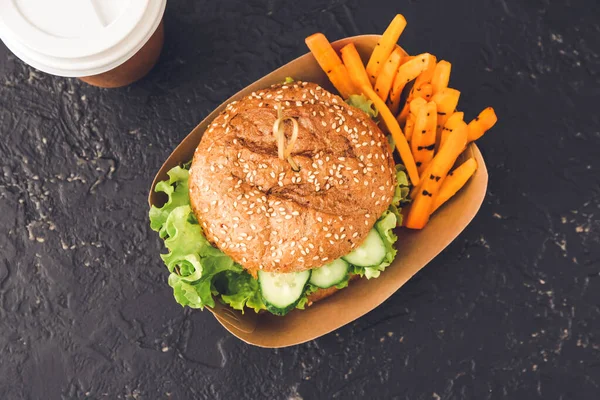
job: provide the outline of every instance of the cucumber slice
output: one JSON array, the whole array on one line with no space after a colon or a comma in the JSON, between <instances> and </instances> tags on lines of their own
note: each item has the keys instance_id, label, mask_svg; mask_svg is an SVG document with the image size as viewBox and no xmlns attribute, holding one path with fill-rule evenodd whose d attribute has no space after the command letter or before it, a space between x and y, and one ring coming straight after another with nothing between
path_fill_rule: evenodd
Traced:
<instances>
[{"instance_id":1,"label":"cucumber slice","mask_svg":"<svg viewBox=\"0 0 600 400\"><path fill-rule=\"evenodd\" d=\"M310 277L311 273L308 269L307 271L288 273L280 273L260 271L258 273L259 286L263 300L268 310L272 313L278 315L284 315L294 308L298 302L304 291L306 284Z\"/></svg>"},{"instance_id":2,"label":"cucumber slice","mask_svg":"<svg viewBox=\"0 0 600 400\"><path fill-rule=\"evenodd\" d=\"M338 284L346 279L348 275L349 264L341 258L330 263L318 268L312 270L311 276L309 282L313 285L325 289Z\"/></svg>"},{"instance_id":3,"label":"cucumber slice","mask_svg":"<svg viewBox=\"0 0 600 400\"><path fill-rule=\"evenodd\" d=\"M381 237L375 229L371 229L363 243L352 252L342 258L349 263L358 266L365 267L376 266L380 264L384 261L386 253L386 247Z\"/></svg>"}]
</instances>

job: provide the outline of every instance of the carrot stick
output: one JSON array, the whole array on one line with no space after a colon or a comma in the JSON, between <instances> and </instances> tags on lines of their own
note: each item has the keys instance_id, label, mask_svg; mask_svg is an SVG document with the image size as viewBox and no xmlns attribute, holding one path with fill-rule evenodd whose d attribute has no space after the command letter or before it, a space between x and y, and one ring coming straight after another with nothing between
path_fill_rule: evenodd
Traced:
<instances>
[{"instance_id":1,"label":"carrot stick","mask_svg":"<svg viewBox=\"0 0 600 400\"><path fill-rule=\"evenodd\" d=\"M437 59L435 55L429 54L428 67L416 78L414 86L415 88L419 88L426 84L431 84L435 69L437 64L436 65Z\"/></svg>"},{"instance_id":2,"label":"carrot stick","mask_svg":"<svg viewBox=\"0 0 600 400\"><path fill-rule=\"evenodd\" d=\"M393 83L388 104L393 114L397 114L399 110L400 100L405 85L416 78L421 72L427 68L430 58L428 53L417 55L415 58L400 66Z\"/></svg>"},{"instance_id":3,"label":"carrot stick","mask_svg":"<svg viewBox=\"0 0 600 400\"><path fill-rule=\"evenodd\" d=\"M394 78L397 72L401 59L403 59L402 54L402 49L396 48L390 55L383 66L377 79L374 87L376 92L382 100L386 100L393 83Z\"/></svg>"},{"instance_id":4,"label":"carrot stick","mask_svg":"<svg viewBox=\"0 0 600 400\"><path fill-rule=\"evenodd\" d=\"M467 125L463 122L462 126L456 129L428 166L425 173L421 184L416 195L413 199L405 226L414 229L422 229L428 221L432 211L433 205L433 198L436 196L448 173L458 157L461 153L466 145L468 132Z\"/></svg>"},{"instance_id":5,"label":"carrot stick","mask_svg":"<svg viewBox=\"0 0 600 400\"><path fill-rule=\"evenodd\" d=\"M432 213L436 210L449 199L453 196L462 188L477 169L478 165L474 158L469 158L469 159L449 173L441 186L437 195L434 199Z\"/></svg>"},{"instance_id":6,"label":"carrot stick","mask_svg":"<svg viewBox=\"0 0 600 400\"><path fill-rule=\"evenodd\" d=\"M410 144L412 140L412 136L414 128L415 118L414 114L410 114L406 122L404 132L406 138L409 143Z\"/></svg>"},{"instance_id":7,"label":"carrot stick","mask_svg":"<svg viewBox=\"0 0 600 400\"><path fill-rule=\"evenodd\" d=\"M405 28L407 23L405 19L401 14L397 14L386 29L377 44L367 64L366 70L370 80L371 85L375 85L380 72L385 62L394 49L399 38Z\"/></svg>"},{"instance_id":8,"label":"carrot stick","mask_svg":"<svg viewBox=\"0 0 600 400\"><path fill-rule=\"evenodd\" d=\"M405 103L400 113L398 114L397 119L400 125L405 124L409 115L409 109L410 103L408 100L411 98L409 97Z\"/></svg>"},{"instance_id":9,"label":"carrot stick","mask_svg":"<svg viewBox=\"0 0 600 400\"><path fill-rule=\"evenodd\" d=\"M342 98L347 99L350 95L359 93L357 88L353 83L349 73L344 65L338 65L333 69L332 73L328 74L329 79L337 90Z\"/></svg>"},{"instance_id":10,"label":"carrot stick","mask_svg":"<svg viewBox=\"0 0 600 400\"><path fill-rule=\"evenodd\" d=\"M405 123L409 112L409 105L411 101L417 98L422 98L428 101L430 100L433 93L433 88L430 83L424 84L420 87L415 89L416 85L415 81L415 85L411 91L408 98L406 103L404 105L402 110L398 116L397 119L401 125Z\"/></svg>"},{"instance_id":11,"label":"carrot stick","mask_svg":"<svg viewBox=\"0 0 600 400\"><path fill-rule=\"evenodd\" d=\"M428 104L422 99L417 99L410 103L410 118L412 121L412 129L410 145L411 145L411 151L415 160L418 169L419 165L416 157L418 152L418 148L422 145L422 135L418 133L424 128L423 120L420 120L421 112L426 106Z\"/></svg>"},{"instance_id":12,"label":"carrot stick","mask_svg":"<svg viewBox=\"0 0 600 400\"><path fill-rule=\"evenodd\" d=\"M415 99L409 106L409 116L408 120L405 126L405 135L410 142L412 135L412 130L414 127L415 119L419 109L428 103L423 99ZM410 121L410 125L409 123L408 121Z\"/></svg>"},{"instance_id":13,"label":"carrot stick","mask_svg":"<svg viewBox=\"0 0 600 400\"><path fill-rule=\"evenodd\" d=\"M432 97L432 101L436 103L437 107L438 119L436 137L436 150L438 149L441 141L441 137L442 129L446 121L455 110L459 101L460 93L458 90L450 88L445 88L440 91L435 93Z\"/></svg>"},{"instance_id":14,"label":"carrot stick","mask_svg":"<svg viewBox=\"0 0 600 400\"><path fill-rule=\"evenodd\" d=\"M478 116L468 124L469 137L468 140L469 142L474 141L478 139L488 130L495 125L497 121L497 117L493 108L492 107L488 107L481 112Z\"/></svg>"},{"instance_id":15,"label":"carrot stick","mask_svg":"<svg viewBox=\"0 0 600 400\"><path fill-rule=\"evenodd\" d=\"M315 33L305 39L306 44L322 69L326 72L331 82L343 98L347 98L352 94L357 94L358 92L355 87L346 68L342 63L340 58L327 39L322 33Z\"/></svg>"},{"instance_id":16,"label":"carrot stick","mask_svg":"<svg viewBox=\"0 0 600 400\"><path fill-rule=\"evenodd\" d=\"M413 138L411 145L416 164L421 175L427 167L429 163L433 158L434 154L437 118L436 105L434 102L428 102L425 106L421 107L417 115L414 127ZM418 137L418 140L414 140ZM418 144L414 144L418 141Z\"/></svg>"},{"instance_id":17,"label":"carrot stick","mask_svg":"<svg viewBox=\"0 0 600 400\"><path fill-rule=\"evenodd\" d=\"M410 102L410 107L409 105L410 113L411 113L416 116L421 108L425 106L427 103L427 101L421 98L417 98Z\"/></svg>"},{"instance_id":18,"label":"carrot stick","mask_svg":"<svg viewBox=\"0 0 600 400\"><path fill-rule=\"evenodd\" d=\"M417 56L411 56L407 55L403 57L402 56L401 62L400 60L399 66L403 65L408 62L414 59Z\"/></svg>"},{"instance_id":19,"label":"carrot stick","mask_svg":"<svg viewBox=\"0 0 600 400\"><path fill-rule=\"evenodd\" d=\"M418 185L419 179L418 171L407 141L401 129L393 115L384 102L373 89L367 86L363 86L362 89L363 93L372 101L390 132L392 136L403 163L407 170L410 179L413 185Z\"/></svg>"},{"instance_id":20,"label":"carrot stick","mask_svg":"<svg viewBox=\"0 0 600 400\"><path fill-rule=\"evenodd\" d=\"M409 94L407 102L411 101L417 97L422 97L429 101L433 93L433 89L431 82L436 66L437 57L429 53L428 67L415 79L415 82ZM407 106L406 102L398 118L398 119L402 126L405 122L408 114Z\"/></svg>"},{"instance_id":21,"label":"carrot stick","mask_svg":"<svg viewBox=\"0 0 600 400\"><path fill-rule=\"evenodd\" d=\"M413 97L413 99L419 98L423 98L428 101L430 100L432 95L433 95L433 88L432 84L428 83L429 84L424 84L420 87L415 90Z\"/></svg>"},{"instance_id":22,"label":"carrot stick","mask_svg":"<svg viewBox=\"0 0 600 400\"><path fill-rule=\"evenodd\" d=\"M351 79L353 83L356 87L362 87L363 85L367 85L371 88L371 84L362 61L360 56L354 44L355 43L349 43L343 47L340 51L343 62L347 69Z\"/></svg>"},{"instance_id":23,"label":"carrot stick","mask_svg":"<svg viewBox=\"0 0 600 400\"><path fill-rule=\"evenodd\" d=\"M433 90L434 94L439 92L448 86L450 77L451 69L451 63L442 59L436 66L431 79L431 82L433 86Z\"/></svg>"},{"instance_id":24,"label":"carrot stick","mask_svg":"<svg viewBox=\"0 0 600 400\"><path fill-rule=\"evenodd\" d=\"M443 146L448 137L452 132L459 124L459 123L463 121L464 116L464 112L454 112L448 119L442 128L442 130L440 142L440 146Z\"/></svg>"}]
</instances>

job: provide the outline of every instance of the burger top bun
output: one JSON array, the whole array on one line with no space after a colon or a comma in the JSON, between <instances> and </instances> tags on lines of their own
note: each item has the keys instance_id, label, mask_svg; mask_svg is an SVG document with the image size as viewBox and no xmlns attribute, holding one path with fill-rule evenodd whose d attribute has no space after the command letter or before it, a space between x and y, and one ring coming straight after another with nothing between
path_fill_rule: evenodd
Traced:
<instances>
[{"instance_id":1,"label":"burger top bun","mask_svg":"<svg viewBox=\"0 0 600 400\"><path fill-rule=\"evenodd\" d=\"M294 82L258 91L240 101L231 103L209 126L195 152L191 168L189 182L191 206L208 240L255 276L259 269L276 272L296 272L318 267L347 254L363 241L376 221L391 203L395 185L395 168L390 148L384 134L365 112L348 105L339 97L312 83ZM285 144L290 145L294 124L290 118L297 120L298 135L291 151L292 160L278 158L278 141L273 132L278 117L285 136Z\"/></svg>"}]
</instances>

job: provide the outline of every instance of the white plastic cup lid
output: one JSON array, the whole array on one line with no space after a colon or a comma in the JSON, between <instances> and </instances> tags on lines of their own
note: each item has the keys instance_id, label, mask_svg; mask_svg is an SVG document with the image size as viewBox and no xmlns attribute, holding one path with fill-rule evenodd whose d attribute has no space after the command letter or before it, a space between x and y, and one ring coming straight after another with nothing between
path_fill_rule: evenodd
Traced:
<instances>
[{"instance_id":1,"label":"white plastic cup lid","mask_svg":"<svg viewBox=\"0 0 600 400\"><path fill-rule=\"evenodd\" d=\"M163 16L167 0L0 0L0 38L15 55L35 68L54 75L73 77L91 76L108 71L122 64L134 55L149 39L157 28Z\"/></svg>"}]
</instances>

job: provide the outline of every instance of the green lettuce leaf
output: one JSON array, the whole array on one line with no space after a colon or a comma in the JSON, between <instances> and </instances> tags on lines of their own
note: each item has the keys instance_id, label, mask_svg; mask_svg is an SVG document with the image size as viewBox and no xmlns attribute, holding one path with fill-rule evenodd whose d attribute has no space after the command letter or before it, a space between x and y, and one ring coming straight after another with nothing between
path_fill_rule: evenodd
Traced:
<instances>
[{"instance_id":1,"label":"green lettuce leaf","mask_svg":"<svg viewBox=\"0 0 600 400\"><path fill-rule=\"evenodd\" d=\"M240 275L243 271L241 266L233 262L231 258L209 244L200 227L190 215L193 215L189 206L180 206L170 213L164 227L167 237L164 242L169 252L160 256L171 273L168 281L170 286L174 289L174 295L178 303L195 308L202 308L206 306L215 306L213 295L219 294L213 287L213 281L223 272L234 272Z\"/></svg>"},{"instance_id":2,"label":"green lettuce leaf","mask_svg":"<svg viewBox=\"0 0 600 400\"><path fill-rule=\"evenodd\" d=\"M217 289L221 294L221 299L227 304L233 308L244 312L245 307L251 308L256 312L266 309L261 297L257 280L247 273L243 273L228 271L220 276L215 283Z\"/></svg>"},{"instance_id":3,"label":"green lettuce leaf","mask_svg":"<svg viewBox=\"0 0 600 400\"><path fill-rule=\"evenodd\" d=\"M149 213L151 228L160 233L168 252L160 255L169 270L168 284L173 288L174 297L179 304L193 308L215 307L215 297L236 310L252 309L256 312L266 309L261 296L257 280L253 277L231 258L208 242L189 205L188 184L190 163L176 167L168 172L169 179L158 183L155 190L166 194L168 198L165 204L161 207L152 206ZM403 166L398 165L396 173L397 185L390 208L378 219L374 227L382 237L387 250L385 260L378 266L365 268L350 265L350 272L370 279L379 277L380 273L392 262L397 252L394 245L398 238L392 230L401 224L400 207L407 203L410 184ZM308 284L296 308L303 309L308 305L308 296L319 289L315 286ZM339 289L348 286L348 278L335 286Z\"/></svg>"},{"instance_id":4,"label":"green lettuce leaf","mask_svg":"<svg viewBox=\"0 0 600 400\"><path fill-rule=\"evenodd\" d=\"M404 165L396 165L396 174L397 184L392 201L387 211L385 211L375 224L374 227L382 238L386 249L386 255L383 262L380 265L372 267L362 267L352 266L352 272L361 276L365 276L368 279L377 278L384 269L391 264L397 253L394 245L398 238L393 229L402 224L402 220L401 207L407 203L410 190L410 185Z\"/></svg>"},{"instance_id":5,"label":"green lettuce leaf","mask_svg":"<svg viewBox=\"0 0 600 400\"><path fill-rule=\"evenodd\" d=\"M319 288L309 283L307 285L304 293L297 304L296 307L298 309L304 310L306 307L308 303L308 296L313 293L317 291Z\"/></svg>"},{"instance_id":6,"label":"green lettuce leaf","mask_svg":"<svg viewBox=\"0 0 600 400\"><path fill-rule=\"evenodd\" d=\"M225 281L225 286L235 288L223 293L234 297L225 299L237 305L243 300L234 300L235 296L239 299L244 299L242 306L247 305L257 310L264 309L256 281L228 256L210 244L206 238L189 205L188 184L189 164L182 167L176 167L168 172L169 180L157 183L156 191L165 193L168 197L167 202L161 207L152 206L149 215L152 229L159 232L169 253L160 255L170 273L168 283L173 289L174 297L179 304L193 308L201 308L215 305L214 296L221 294L215 287L215 280Z\"/></svg>"},{"instance_id":7,"label":"green lettuce leaf","mask_svg":"<svg viewBox=\"0 0 600 400\"><path fill-rule=\"evenodd\" d=\"M375 119L378 115L378 111L373 104L374 103L365 96L361 94L362 95L350 95L346 102L348 104L352 106L360 109L366 113L372 118Z\"/></svg>"},{"instance_id":8,"label":"green lettuce leaf","mask_svg":"<svg viewBox=\"0 0 600 400\"><path fill-rule=\"evenodd\" d=\"M161 238L165 238L167 235L163 228L170 213L176 208L183 205L189 205L188 183L189 173L187 169L177 166L168 171L169 180L158 182L155 188L155 192L164 192L168 197L167 202L160 208L152 206L150 210L150 223L151 229L158 231Z\"/></svg>"}]
</instances>

